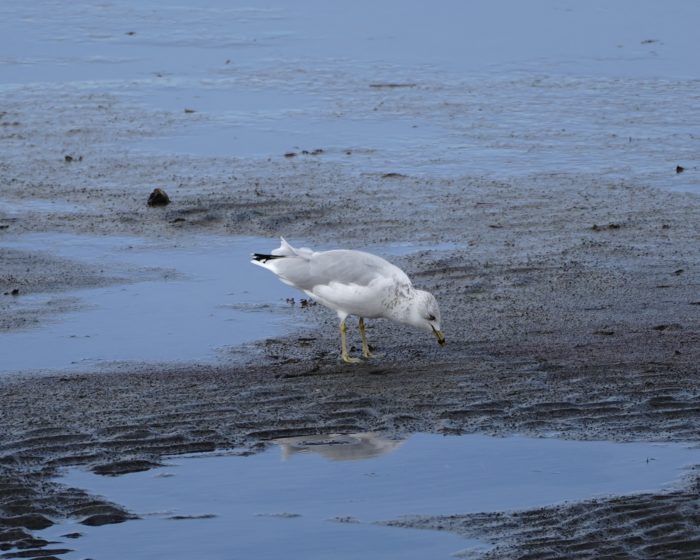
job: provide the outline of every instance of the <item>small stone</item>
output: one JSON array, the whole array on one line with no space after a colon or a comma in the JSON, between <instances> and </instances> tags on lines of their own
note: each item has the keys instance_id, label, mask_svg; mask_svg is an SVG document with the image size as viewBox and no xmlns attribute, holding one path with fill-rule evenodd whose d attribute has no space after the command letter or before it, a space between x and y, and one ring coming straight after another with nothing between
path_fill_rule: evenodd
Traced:
<instances>
[{"instance_id":1,"label":"small stone","mask_svg":"<svg viewBox=\"0 0 700 560\"><path fill-rule=\"evenodd\" d=\"M676 168L676 173L679 174L685 171L685 168L682 166L681 165L677 165Z\"/></svg>"},{"instance_id":2,"label":"small stone","mask_svg":"<svg viewBox=\"0 0 700 560\"><path fill-rule=\"evenodd\" d=\"M148 201L148 206L164 206L170 203L169 197L165 191L159 188L155 188L149 196Z\"/></svg>"}]
</instances>

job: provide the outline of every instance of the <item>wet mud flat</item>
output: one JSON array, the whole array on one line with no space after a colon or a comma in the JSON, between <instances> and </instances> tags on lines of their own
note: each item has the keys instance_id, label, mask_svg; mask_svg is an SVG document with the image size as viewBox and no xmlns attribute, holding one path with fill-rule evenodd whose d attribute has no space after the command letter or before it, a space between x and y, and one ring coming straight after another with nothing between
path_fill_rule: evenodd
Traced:
<instances>
[{"instance_id":1,"label":"wet mud flat","mask_svg":"<svg viewBox=\"0 0 700 560\"><path fill-rule=\"evenodd\" d=\"M690 60L675 55L695 49L644 35L626 21L647 13L637 9L624 13L625 42L610 36L601 58L573 54L557 62L530 54L530 59L458 73L397 63L347 61L345 45L319 59L300 46L283 10L249 12L246 18L223 19L221 10L195 10L180 36L148 7L101 13L104 6L49 9L38 18L33 4L17 3L4 9L6 26L34 55L2 60L17 82L3 87L0 132L0 335L38 327L80 307L75 290L134 282L140 271L74 261L54 254L51 246L12 248L4 243L35 234L122 236L179 243L196 236L266 238L270 246L251 246L250 252L275 248L279 234L300 246L361 248L386 255L440 301L448 344L441 349L428 336L382 322L370 322L367 335L381 358L352 367L339 363L338 322L333 314L315 305L292 317L303 327L223 354L218 362L124 363L110 371L0 376L0 556L57 558L80 543L79 531L52 543L36 535L67 518L89 526L130 522L134 511L60 482L61 468L77 467L107 476L151 470L173 455L235 449L244 454L265 451L281 438L379 432L398 438L410 433L520 435L588 440L699 442L700 438L700 200L698 196L697 85ZM433 515L385 520L391 525L449 531L494 543L486 558L697 558L700 541L697 470L692 470L674 488L507 512ZM46 57L31 30L49 13L50 36L69 50ZM231 55L231 25L241 20L257 25L241 35L248 48ZM98 9L101 23L65 31L65 9L80 21ZM154 209L145 203L154 187L167 191L172 203ZM671 29L690 28L688 16L673 19ZM206 44L206 60L187 48ZM600 13L588 14L598 37ZM154 43L172 49L152 58ZM481 53L482 49L450 49L451 53ZM571 74L568 57L584 65ZM150 21L146 29L131 30L136 21ZM353 352L358 353L359 338L352 328ZM184 52L197 64L183 69ZM558 30L532 11L539 25ZM291 61L288 40L298 46Z\"/></svg>"},{"instance_id":2,"label":"wet mud flat","mask_svg":"<svg viewBox=\"0 0 700 560\"><path fill-rule=\"evenodd\" d=\"M699 312L700 206L696 197L581 176L541 176L515 185L469 177L448 180L349 175L329 164L278 162L262 173L238 178L235 193L183 191L179 203L132 220L100 220L89 214L71 214L72 230L176 237L186 232L273 235L281 233L291 239L325 239L330 245L371 247L413 238L448 248L395 256L417 284L435 292L443 309L448 344L443 350L419 333L380 322L370 324L369 340L384 357L353 368L339 363L336 317L317 306L308 310L304 332L263 341L225 365L129 366L113 373L54 375L0 381L2 546L23 546L23 556L61 553L30 533L66 516L91 524L121 522L133 515L119 506L59 484L54 478L61 467L77 465L104 474L119 474L158 466L163 456L228 448L264 450L272 439L316 434L379 431L391 434L417 432L547 435L576 439L698 441L700 401L697 379L700 344ZM678 490L602 499L517 513L402 519L399 524L484 536L498 544L486 557L695 557L700 537L697 510L697 480L692 473ZM44 222L19 219L10 225L23 230L58 226L59 219L51 215ZM190 216L211 213L218 217L194 223L171 221L177 212ZM606 527L617 544L590 536ZM415 212L429 204L435 211Z\"/></svg>"}]
</instances>

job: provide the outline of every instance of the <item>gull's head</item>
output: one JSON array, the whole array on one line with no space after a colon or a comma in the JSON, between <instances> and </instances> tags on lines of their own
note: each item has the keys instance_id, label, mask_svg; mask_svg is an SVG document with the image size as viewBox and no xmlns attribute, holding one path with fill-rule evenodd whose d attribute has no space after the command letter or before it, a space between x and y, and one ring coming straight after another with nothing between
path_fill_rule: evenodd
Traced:
<instances>
[{"instance_id":1,"label":"gull's head","mask_svg":"<svg viewBox=\"0 0 700 560\"><path fill-rule=\"evenodd\" d=\"M412 325L432 333L436 336L438 342L441 346L445 344L445 338L441 330L441 317L438 303L434 296L430 293L422 290L415 290L414 295L407 322Z\"/></svg>"}]
</instances>

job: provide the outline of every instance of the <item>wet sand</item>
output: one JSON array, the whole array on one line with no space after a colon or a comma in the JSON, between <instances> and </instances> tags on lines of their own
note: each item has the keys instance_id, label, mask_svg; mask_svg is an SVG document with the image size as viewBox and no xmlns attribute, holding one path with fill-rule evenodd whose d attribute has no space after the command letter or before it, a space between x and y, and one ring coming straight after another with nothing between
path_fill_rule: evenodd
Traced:
<instances>
[{"instance_id":1,"label":"wet sand","mask_svg":"<svg viewBox=\"0 0 700 560\"><path fill-rule=\"evenodd\" d=\"M429 336L385 322L369 322L368 337L381 358L354 367L341 364L336 316L317 305L303 310L304 328L231 351L219 363L125 364L109 372L0 376L0 550L20 547L23 557L56 556L71 546L34 539L31 533L69 516L93 525L125 521L133 515L121 507L56 482L59 468L74 465L107 475L150 469L168 455L238 447L256 453L280 437L376 431L399 435L418 431L442 434L477 433L623 441L700 441L700 394L696 383L700 358L700 194L671 191L676 187L697 191L697 137L686 123L696 123L695 80L551 77L518 72L465 81L445 79L428 69L416 75L387 65L358 70L348 82L347 67L322 60L306 78L304 60L281 66L227 65L224 57L206 67L209 77L223 80L205 92L215 98L234 88L254 97L257 86L328 101L317 127L333 139L330 116L347 115L350 128L371 118L402 121L398 136L424 139L383 148L343 137L334 144L291 145L265 157L233 157L226 141L204 145L205 155L174 155L178 150L146 150L143 145L216 120L205 112L184 112L180 98L168 110L151 108L142 100L161 88L187 92L199 75L171 84L169 75L111 83L22 84L5 88L0 113L0 242L26 233L53 232L176 240L195 235L285 237L298 245L376 248L415 246L426 249L393 257L419 287L431 290L440 301L448 344L440 349ZM496 543L486 558L695 558L700 547L697 492L700 481L694 471L674 490L564 504L524 511L386 521L400 525L452 531ZM80 305L71 290L134 280L131 275L68 261L39 246L34 250L0 249L0 333L34 327ZM666 60L663 42L635 36L620 53L631 73L649 60ZM159 209L145 205L154 187L165 188L173 203ZM281 116L250 116L245 132ZM133 39L118 27L110 47ZM620 68L617 46L604 67ZM447 137L462 151L440 150ZM447 132L426 147L433 132L443 127ZM160 41L172 41L159 19ZM55 61L39 59L37 74ZM104 67L131 62L106 59ZM351 328L355 354L360 339ZM139 62L149 73L161 69ZM589 112L568 122L582 108Z\"/></svg>"},{"instance_id":2,"label":"wet sand","mask_svg":"<svg viewBox=\"0 0 700 560\"><path fill-rule=\"evenodd\" d=\"M123 190L81 190L41 183L42 195L93 206L93 211L0 219L7 227L0 234L46 230L168 237L199 232L272 236L282 233L291 239L318 239L348 247L410 240L455 247L395 257L419 286L432 290L441 302L448 345L440 349L429 337L383 322L371 323L370 340L383 357L355 367L339 364L336 318L318 306L308 309L308 325L291 336L263 341L219 367L188 364L134 367L109 374L56 375L2 380L0 385L2 542L22 543L32 530L66 516L85 518L87 523L118 522L130 516L122 509L51 481L59 467L78 464L109 475L149 468L166 455L238 447L261 450L274 438L323 433L388 432L523 434L585 439L698 441L699 404L696 378L700 349L699 309L700 205L696 196L571 175L532 177L527 184L500 183L471 177L450 180L350 175L318 159L290 162L281 156L261 170L240 169L230 183L208 187L207 171L235 164L231 161L198 162L189 187L176 190L174 203L163 209L146 208L145 197ZM620 497L516 513L399 521L405 525L446 529L490 538L499 545L488 557L612 557L616 554L691 558L700 542L694 492L699 481L691 477L684 488L671 492ZM20 276L2 274L2 292L18 287L23 294L107 281L93 271L72 267L58 259L46 259ZM41 320L41 314L21 307L21 296L3 296L6 326ZM133 176L182 167L178 160L130 161ZM610 538L590 538L607 526Z\"/></svg>"}]
</instances>

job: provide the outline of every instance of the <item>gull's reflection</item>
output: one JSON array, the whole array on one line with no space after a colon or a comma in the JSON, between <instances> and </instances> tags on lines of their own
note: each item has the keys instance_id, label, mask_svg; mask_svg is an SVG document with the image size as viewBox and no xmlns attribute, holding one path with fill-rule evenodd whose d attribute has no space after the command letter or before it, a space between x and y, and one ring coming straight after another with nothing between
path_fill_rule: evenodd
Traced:
<instances>
[{"instance_id":1,"label":"gull's reflection","mask_svg":"<svg viewBox=\"0 0 700 560\"><path fill-rule=\"evenodd\" d=\"M317 453L330 460L338 461L359 460L377 457L394 450L403 444L403 440L372 432L365 433L322 435L312 435L277 439L273 441L279 445L282 451L282 455L285 460L298 453Z\"/></svg>"}]
</instances>

